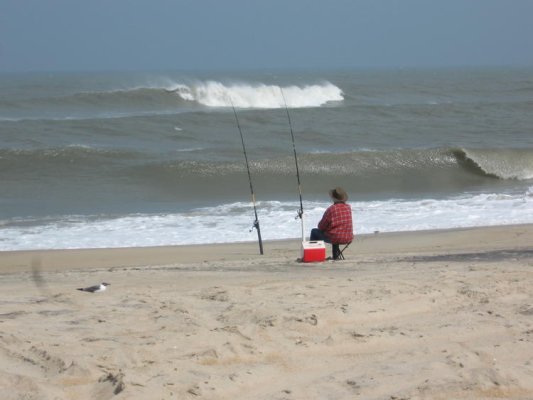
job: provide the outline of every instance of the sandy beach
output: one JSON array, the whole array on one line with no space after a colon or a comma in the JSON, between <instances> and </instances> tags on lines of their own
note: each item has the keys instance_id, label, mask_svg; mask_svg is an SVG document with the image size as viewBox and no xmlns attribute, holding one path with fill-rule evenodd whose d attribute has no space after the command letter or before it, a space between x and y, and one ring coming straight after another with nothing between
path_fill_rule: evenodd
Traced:
<instances>
[{"instance_id":1,"label":"sandy beach","mask_svg":"<svg viewBox=\"0 0 533 400\"><path fill-rule=\"evenodd\" d=\"M533 225L511 226L357 236L343 261L304 264L297 262L299 246L298 240L265 242L265 255L259 256L256 243L219 245L113 249L0 252L0 399L318 399L533 399ZM111 283L103 293L89 293L75 290L101 282Z\"/></svg>"}]
</instances>

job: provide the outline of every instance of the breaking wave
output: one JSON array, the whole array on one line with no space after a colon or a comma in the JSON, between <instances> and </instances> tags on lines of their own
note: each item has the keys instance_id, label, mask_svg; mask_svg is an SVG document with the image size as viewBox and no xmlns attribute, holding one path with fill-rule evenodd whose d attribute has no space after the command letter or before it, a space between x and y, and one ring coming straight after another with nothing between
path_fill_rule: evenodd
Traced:
<instances>
[{"instance_id":1,"label":"breaking wave","mask_svg":"<svg viewBox=\"0 0 533 400\"><path fill-rule=\"evenodd\" d=\"M368 150L343 153L308 153L299 155L300 171L304 174L328 181L332 176L353 178L368 181L417 179L422 182L431 182L437 176L446 177L445 181L449 182L469 176L473 179L491 179L527 181L533 179L533 149L484 149L436 148L434 149L403 149L383 151ZM153 158L148 154L135 151L75 146L27 150L0 150L0 167L5 172L10 171L14 174L27 172L31 174L53 166L58 174L71 174L74 169L90 166L96 168L95 173L105 175L108 168L115 166L133 177L144 177L153 182L180 177L225 177L230 180L245 172L242 161L217 161L193 160L185 158L180 154L191 152L202 152L201 148L188 148L159 160ZM292 177L294 170L294 158L288 156L280 158L253 159L250 163L254 175L276 179L280 177Z\"/></svg>"},{"instance_id":2,"label":"breaking wave","mask_svg":"<svg viewBox=\"0 0 533 400\"><path fill-rule=\"evenodd\" d=\"M136 116L176 114L212 108L227 108L233 105L238 108L261 109L269 109L284 108L286 103L288 108L320 107L332 102L338 102L344 99L343 90L329 82L299 86L291 85L283 86L260 83L227 83L211 80L191 83L169 82L159 85L150 85L124 89L74 93L58 96L36 97L19 100L0 101L0 121L12 121L48 119L58 120L102 118L116 118Z\"/></svg>"},{"instance_id":3,"label":"breaking wave","mask_svg":"<svg viewBox=\"0 0 533 400\"><path fill-rule=\"evenodd\" d=\"M470 168L478 171L483 174L505 180L528 180L533 179L533 149L460 149L452 152L458 161Z\"/></svg>"},{"instance_id":4,"label":"breaking wave","mask_svg":"<svg viewBox=\"0 0 533 400\"><path fill-rule=\"evenodd\" d=\"M207 81L189 85L180 84L167 90L175 93L182 99L196 102L209 107L232 107L232 102L235 107L244 108L269 109L284 108L286 103L287 107L292 108L319 107L331 102L342 101L344 97L341 89L327 81L321 84L298 86L290 86L282 87L277 85L255 84L226 84L216 81Z\"/></svg>"}]
</instances>

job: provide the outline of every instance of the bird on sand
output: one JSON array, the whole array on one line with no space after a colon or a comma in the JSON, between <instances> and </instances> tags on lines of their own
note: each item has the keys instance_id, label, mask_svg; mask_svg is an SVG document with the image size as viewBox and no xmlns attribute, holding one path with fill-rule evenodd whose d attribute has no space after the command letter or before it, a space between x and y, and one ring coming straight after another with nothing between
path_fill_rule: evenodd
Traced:
<instances>
[{"instance_id":1,"label":"bird on sand","mask_svg":"<svg viewBox=\"0 0 533 400\"><path fill-rule=\"evenodd\" d=\"M77 290L93 293L101 292L106 290L106 287L110 285L109 283L103 282L98 285L96 285L84 288L77 288Z\"/></svg>"}]
</instances>

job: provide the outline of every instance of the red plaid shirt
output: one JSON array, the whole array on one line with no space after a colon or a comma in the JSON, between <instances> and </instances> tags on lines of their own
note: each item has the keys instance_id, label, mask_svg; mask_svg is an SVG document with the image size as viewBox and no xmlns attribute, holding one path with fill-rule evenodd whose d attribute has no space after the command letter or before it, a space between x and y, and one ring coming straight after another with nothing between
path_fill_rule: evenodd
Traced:
<instances>
[{"instance_id":1,"label":"red plaid shirt","mask_svg":"<svg viewBox=\"0 0 533 400\"><path fill-rule=\"evenodd\" d=\"M336 202L327 209L318 225L318 228L327 235L333 244L343 244L351 242L353 239L353 228L351 207L347 204L342 202Z\"/></svg>"}]
</instances>

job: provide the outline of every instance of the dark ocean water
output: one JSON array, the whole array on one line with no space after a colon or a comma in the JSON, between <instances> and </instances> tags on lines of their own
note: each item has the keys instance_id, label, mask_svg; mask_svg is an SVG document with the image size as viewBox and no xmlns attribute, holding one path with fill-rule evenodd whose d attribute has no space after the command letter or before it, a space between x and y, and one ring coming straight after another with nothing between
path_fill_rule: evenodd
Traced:
<instances>
[{"instance_id":1,"label":"dark ocean water","mask_svg":"<svg viewBox=\"0 0 533 400\"><path fill-rule=\"evenodd\" d=\"M45 74L0 76L0 249L95 247L223 242L255 240L249 186L240 137L232 107L233 102L244 137L264 238L299 237L300 222L294 219L299 201L290 128L285 103L291 119L301 176L306 222L309 227L317 222L328 203L327 190L341 184L348 192L356 217L356 232L386 231L533 222L533 69L449 69L445 70L400 70L299 73L265 73L190 75L175 73L125 74Z\"/></svg>"}]
</instances>

